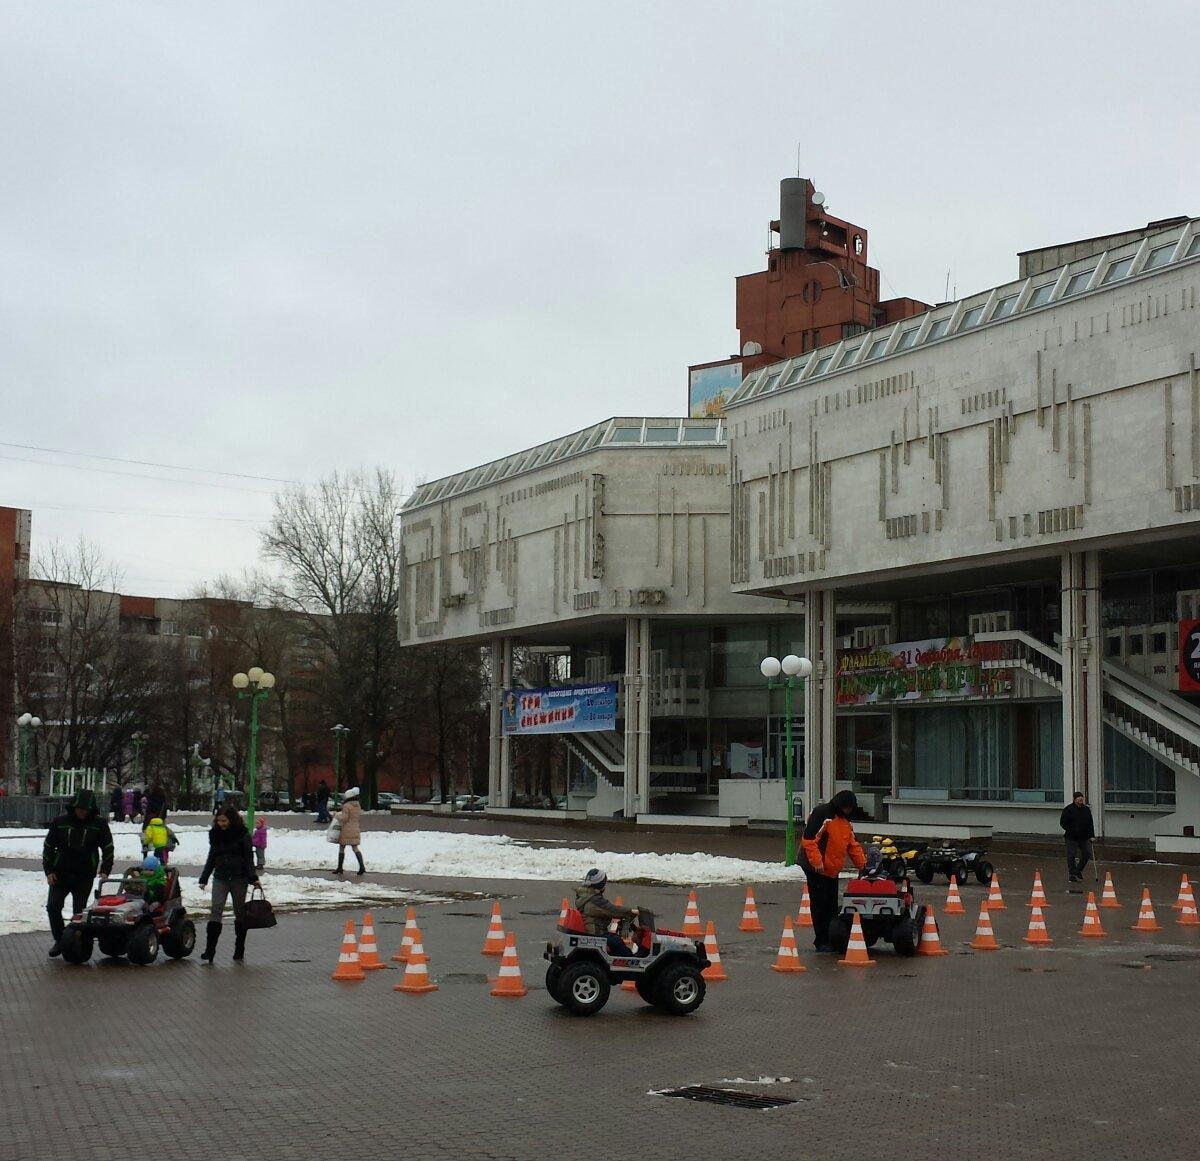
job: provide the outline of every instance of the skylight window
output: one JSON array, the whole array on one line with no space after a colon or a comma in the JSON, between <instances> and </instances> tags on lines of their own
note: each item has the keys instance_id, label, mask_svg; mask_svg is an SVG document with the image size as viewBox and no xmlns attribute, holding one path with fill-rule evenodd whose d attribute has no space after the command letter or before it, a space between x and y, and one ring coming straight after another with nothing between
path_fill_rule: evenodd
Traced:
<instances>
[{"instance_id":1,"label":"skylight window","mask_svg":"<svg viewBox=\"0 0 1200 1161\"><path fill-rule=\"evenodd\" d=\"M817 363L814 370L814 375L817 376L824 374L828 369L833 357L832 353L820 358Z\"/></svg>"},{"instance_id":2,"label":"skylight window","mask_svg":"<svg viewBox=\"0 0 1200 1161\"><path fill-rule=\"evenodd\" d=\"M897 352L906 350L913 346L915 342L920 329L919 325L909 328L901 333L894 349Z\"/></svg>"},{"instance_id":3,"label":"skylight window","mask_svg":"<svg viewBox=\"0 0 1200 1161\"><path fill-rule=\"evenodd\" d=\"M668 426L648 426L646 430L645 442L679 442L679 429L678 425Z\"/></svg>"},{"instance_id":4,"label":"skylight window","mask_svg":"<svg viewBox=\"0 0 1200 1161\"><path fill-rule=\"evenodd\" d=\"M624 444L637 443L641 442L641 428L632 426L620 426L615 428L612 435L611 442Z\"/></svg>"},{"instance_id":5,"label":"skylight window","mask_svg":"<svg viewBox=\"0 0 1200 1161\"><path fill-rule=\"evenodd\" d=\"M861 343L845 351L837 363L839 368L846 366L856 358L861 347Z\"/></svg>"},{"instance_id":6,"label":"skylight window","mask_svg":"<svg viewBox=\"0 0 1200 1161\"><path fill-rule=\"evenodd\" d=\"M797 363L792 369L784 383L783 386L788 387L793 385L799 381L809 361L807 358Z\"/></svg>"},{"instance_id":7,"label":"skylight window","mask_svg":"<svg viewBox=\"0 0 1200 1161\"><path fill-rule=\"evenodd\" d=\"M1131 255L1109 265L1102 280L1102 285L1106 285L1126 277L1132 267L1136 255Z\"/></svg>"},{"instance_id":8,"label":"skylight window","mask_svg":"<svg viewBox=\"0 0 1200 1161\"><path fill-rule=\"evenodd\" d=\"M1155 270L1169 263L1176 247L1177 242L1172 242L1152 249L1143 268L1143 272Z\"/></svg>"},{"instance_id":9,"label":"skylight window","mask_svg":"<svg viewBox=\"0 0 1200 1161\"><path fill-rule=\"evenodd\" d=\"M942 338L947 332L950 324L950 317L949 316L933 321L926 338L926 341L931 341Z\"/></svg>"},{"instance_id":10,"label":"skylight window","mask_svg":"<svg viewBox=\"0 0 1200 1161\"><path fill-rule=\"evenodd\" d=\"M1045 304L1049 301L1054 289L1055 282L1048 282L1033 289L1033 290L1026 304L1026 309L1030 309L1038 307Z\"/></svg>"},{"instance_id":11,"label":"skylight window","mask_svg":"<svg viewBox=\"0 0 1200 1161\"><path fill-rule=\"evenodd\" d=\"M1012 314L1018 297L1015 293L999 299L991 316L991 321L1004 318Z\"/></svg>"},{"instance_id":12,"label":"skylight window","mask_svg":"<svg viewBox=\"0 0 1200 1161\"><path fill-rule=\"evenodd\" d=\"M978 325L982 319L986 307L986 303L972 308L968 310L963 314L959 329L961 331L969 329Z\"/></svg>"},{"instance_id":13,"label":"skylight window","mask_svg":"<svg viewBox=\"0 0 1200 1161\"><path fill-rule=\"evenodd\" d=\"M1193 257L1200 253L1200 232L1192 240L1184 257Z\"/></svg>"},{"instance_id":14,"label":"skylight window","mask_svg":"<svg viewBox=\"0 0 1200 1161\"><path fill-rule=\"evenodd\" d=\"M873 341L867 352L867 359L873 359L882 356L888 343L888 336Z\"/></svg>"},{"instance_id":15,"label":"skylight window","mask_svg":"<svg viewBox=\"0 0 1200 1161\"><path fill-rule=\"evenodd\" d=\"M1094 268L1088 270L1082 271L1075 274L1068 279L1064 292L1063 297L1068 297L1086 290L1091 280L1094 273Z\"/></svg>"},{"instance_id":16,"label":"skylight window","mask_svg":"<svg viewBox=\"0 0 1200 1161\"><path fill-rule=\"evenodd\" d=\"M717 427L709 427L687 426L683 430L684 442L694 442L711 441L717 438Z\"/></svg>"}]
</instances>

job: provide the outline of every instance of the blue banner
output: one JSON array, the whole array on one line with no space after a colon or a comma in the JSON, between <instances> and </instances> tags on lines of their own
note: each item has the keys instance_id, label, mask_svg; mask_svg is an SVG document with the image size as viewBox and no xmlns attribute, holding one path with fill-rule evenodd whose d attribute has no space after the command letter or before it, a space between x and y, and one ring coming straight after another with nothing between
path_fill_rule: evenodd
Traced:
<instances>
[{"instance_id":1,"label":"blue banner","mask_svg":"<svg viewBox=\"0 0 1200 1161\"><path fill-rule=\"evenodd\" d=\"M592 685L533 689L505 690L502 707L504 735L550 734L615 730L618 704L618 682L606 682Z\"/></svg>"}]
</instances>

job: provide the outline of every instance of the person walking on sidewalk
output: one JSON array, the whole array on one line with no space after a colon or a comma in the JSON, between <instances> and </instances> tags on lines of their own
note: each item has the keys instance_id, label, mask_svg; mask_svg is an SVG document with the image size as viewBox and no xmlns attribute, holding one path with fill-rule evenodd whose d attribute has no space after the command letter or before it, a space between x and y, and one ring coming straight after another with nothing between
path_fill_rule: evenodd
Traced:
<instances>
[{"instance_id":1,"label":"person walking on sidewalk","mask_svg":"<svg viewBox=\"0 0 1200 1161\"><path fill-rule=\"evenodd\" d=\"M1092 843L1095 833L1093 817L1083 792L1075 792L1071 803L1066 806L1060 814L1060 826L1064 832L1066 848L1069 882L1080 882L1083 878L1082 872L1093 856Z\"/></svg>"},{"instance_id":2,"label":"person walking on sidewalk","mask_svg":"<svg viewBox=\"0 0 1200 1161\"><path fill-rule=\"evenodd\" d=\"M244 923L245 902L249 887L259 882L254 865L250 832L235 808L227 807L217 815L209 834L209 852L199 880L200 889L206 889L210 876L213 880L210 914L206 929L206 945L200 960L211 965L221 935L223 911L227 900L232 900L235 923L235 947L233 959L240 962L244 957L246 930Z\"/></svg>"},{"instance_id":3,"label":"person walking on sidewalk","mask_svg":"<svg viewBox=\"0 0 1200 1161\"><path fill-rule=\"evenodd\" d=\"M827 803L819 805L811 812L803 833L801 862L808 883L816 952L827 953L835 950L830 943L829 926L837 910L839 877L848 856L856 868L862 870L866 861L865 852L857 840L849 820L857 807L857 799L852 791L838 791Z\"/></svg>"},{"instance_id":4,"label":"person walking on sidewalk","mask_svg":"<svg viewBox=\"0 0 1200 1161\"><path fill-rule=\"evenodd\" d=\"M342 806L332 820L338 824L337 839L339 850L335 874L342 875L346 848L349 845L354 851L358 864L357 874L361 876L365 873L365 865L360 848L361 834L361 805L359 801L360 789L354 786L345 793Z\"/></svg>"},{"instance_id":5,"label":"person walking on sidewalk","mask_svg":"<svg viewBox=\"0 0 1200 1161\"><path fill-rule=\"evenodd\" d=\"M325 780L321 778L316 791L316 802L317 814L314 822L328 824L331 820L328 807L330 795L330 788Z\"/></svg>"},{"instance_id":6,"label":"person walking on sidewalk","mask_svg":"<svg viewBox=\"0 0 1200 1161\"><path fill-rule=\"evenodd\" d=\"M68 894L72 897L73 914L83 911L87 904L89 892L98 872L102 878L111 872L114 859L114 847L108 820L99 813L96 796L92 790L85 789L77 792L73 798L68 812L55 818L49 828L43 845L42 864L48 885L47 910L53 942L48 955L53 958L61 954L61 942L65 927L62 915L62 908Z\"/></svg>"}]
</instances>

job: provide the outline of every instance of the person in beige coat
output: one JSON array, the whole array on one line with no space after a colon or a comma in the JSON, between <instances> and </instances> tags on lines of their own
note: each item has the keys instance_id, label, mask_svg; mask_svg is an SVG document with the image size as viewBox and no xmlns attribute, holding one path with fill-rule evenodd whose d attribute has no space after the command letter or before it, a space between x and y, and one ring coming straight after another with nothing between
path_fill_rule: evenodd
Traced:
<instances>
[{"instance_id":1,"label":"person in beige coat","mask_svg":"<svg viewBox=\"0 0 1200 1161\"><path fill-rule=\"evenodd\" d=\"M356 786L345 792L341 809L334 815L334 821L338 826L337 839L339 850L335 874L342 875L346 848L349 845L354 851L358 864L358 875L365 874L365 865L360 848L361 834L361 817L362 809L359 801L360 791Z\"/></svg>"}]
</instances>

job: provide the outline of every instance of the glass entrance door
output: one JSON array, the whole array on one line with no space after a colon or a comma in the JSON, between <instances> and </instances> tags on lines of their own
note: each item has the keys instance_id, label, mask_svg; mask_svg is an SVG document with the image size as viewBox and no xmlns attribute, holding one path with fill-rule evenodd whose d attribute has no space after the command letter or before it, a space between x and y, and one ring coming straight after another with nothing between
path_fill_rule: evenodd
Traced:
<instances>
[{"instance_id":1,"label":"glass entrance door","mask_svg":"<svg viewBox=\"0 0 1200 1161\"><path fill-rule=\"evenodd\" d=\"M770 715L767 720L768 747L768 766L764 776L770 778L784 779L786 774L786 718L782 715ZM804 791L804 751L805 729L804 718L793 714L792 721L793 765L793 791L798 793Z\"/></svg>"}]
</instances>

